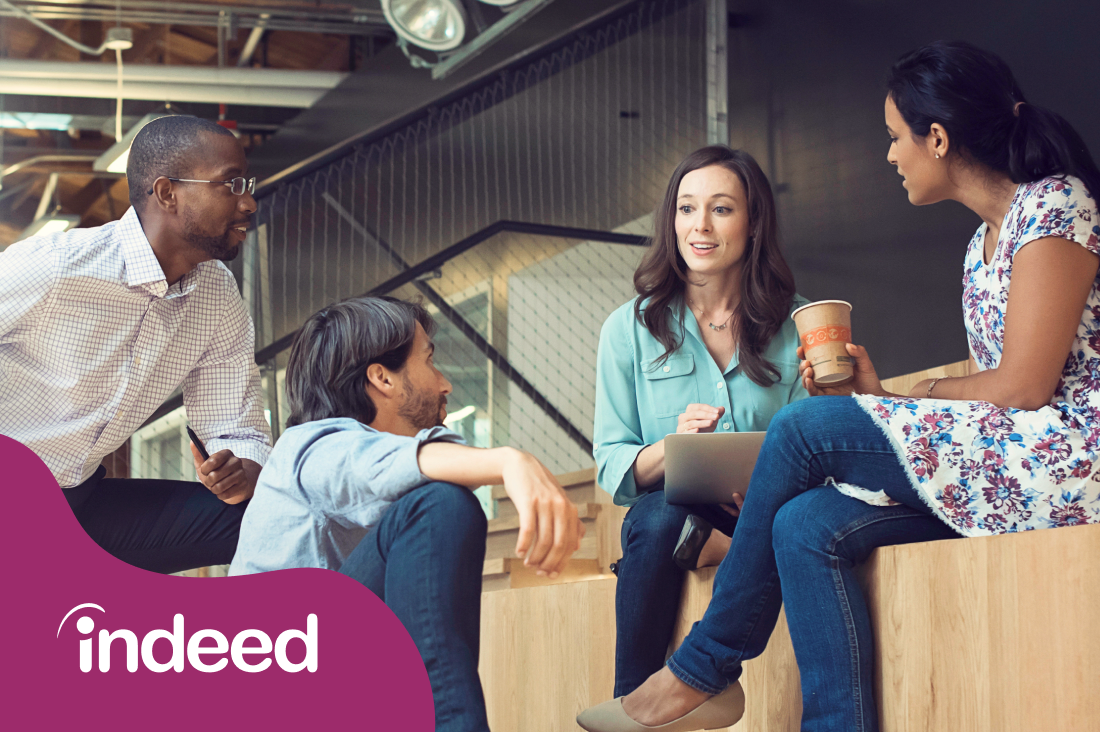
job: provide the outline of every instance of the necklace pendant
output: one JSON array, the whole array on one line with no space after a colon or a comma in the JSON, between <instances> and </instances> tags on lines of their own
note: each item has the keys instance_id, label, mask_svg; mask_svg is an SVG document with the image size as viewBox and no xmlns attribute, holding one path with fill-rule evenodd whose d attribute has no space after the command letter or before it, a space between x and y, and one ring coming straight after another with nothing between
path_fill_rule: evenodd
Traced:
<instances>
[{"instance_id":1,"label":"necklace pendant","mask_svg":"<svg viewBox=\"0 0 1100 732\"><path fill-rule=\"evenodd\" d=\"M716 325L712 323L708 323L710 328L715 331L720 331L724 330L727 326L729 322L727 322L720 325Z\"/></svg>"}]
</instances>

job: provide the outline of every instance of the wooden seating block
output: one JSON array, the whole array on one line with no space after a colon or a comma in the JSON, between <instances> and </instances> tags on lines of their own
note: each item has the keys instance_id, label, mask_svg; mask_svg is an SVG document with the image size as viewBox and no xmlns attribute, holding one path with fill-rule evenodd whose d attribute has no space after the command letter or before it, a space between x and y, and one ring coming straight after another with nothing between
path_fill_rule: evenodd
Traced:
<instances>
[{"instance_id":1,"label":"wooden seating block","mask_svg":"<svg viewBox=\"0 0 1100 732\"><path fill-rule=\"evenodd\" d=\"M883 732L915 732L919 730L965 730L969 732L1100 731L1100 706L1095 703L1100 673L1100 524L986 537L881 548L873 554L863 573L876 639L876 693Z\"/></svg>"},{"instance_id":2,"label":"wooden seating block","mask_svg":"<svg viewBox=\"0 0 1100 732\"><path fill-rule=\"evenodd\" d=\"M482 594L480 675L485 693L490 729L511 732L578 732L574 717L583 709L612 697L614 678L615 615L614 603L615 578L608 578Z\"/></svg>"}]
</instances>

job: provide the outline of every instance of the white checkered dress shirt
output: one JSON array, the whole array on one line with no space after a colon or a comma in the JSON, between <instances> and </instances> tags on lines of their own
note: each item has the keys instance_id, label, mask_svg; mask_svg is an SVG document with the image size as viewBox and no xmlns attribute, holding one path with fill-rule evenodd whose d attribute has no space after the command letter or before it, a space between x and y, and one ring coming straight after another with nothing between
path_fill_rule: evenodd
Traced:
<instances>
[{"instance_id":1,"label":"white checkered dress shirt","mask_svg":"<svg viewBox=\"0 0 1100 732\"><path fill-rule=\"evenodd\" d=\"M115 450L182 384L189 422L211 453L224 449L263 465L270 451L270 431L264 416L258 370L254 361L254 330L231 273L221 262L207 260L170 288L133 208L118 221L100 227L31 238L0 252L0 433L24 443L44 460L62 487L76 486L92 475L103 458Z\"/></svg>"}]
</instances>

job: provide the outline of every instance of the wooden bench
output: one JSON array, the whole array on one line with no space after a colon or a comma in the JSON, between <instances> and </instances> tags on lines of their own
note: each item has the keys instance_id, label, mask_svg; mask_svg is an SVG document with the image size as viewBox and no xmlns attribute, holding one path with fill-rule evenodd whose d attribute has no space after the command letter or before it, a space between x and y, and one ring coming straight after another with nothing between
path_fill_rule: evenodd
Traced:
<instances>
[{"instance_id":1,"label":"wooden bench","mask_svg":"<svg viewBox=\"0 0 1100 732\"><path fill-rule=\"evenodd\" d=\"M876 695L883 732L1064 732L1100 731L1100 705L1094 700L1100 677L1100 524L1012 535L879 548L861 570L876 635ZM492 729L504 732L575 732L578 711L611 698L613 689L615 632L614 604L615 578L602 572L573 574L583 580L482 594L481 674ZM747 699L745 716L730 732L793 732L799 729L801 702L798 671L783 615L763 656L746 663L742 679ZM675 646L710 604L714 567L687 574L674 641ZM585 501L600 504L595 520L599 564L616 559L623 511L598 491L584 495ZM891 391L905 393L921 379L942 375L967 375L966 361L884 382Z\"/></svg>"}]
</instances>

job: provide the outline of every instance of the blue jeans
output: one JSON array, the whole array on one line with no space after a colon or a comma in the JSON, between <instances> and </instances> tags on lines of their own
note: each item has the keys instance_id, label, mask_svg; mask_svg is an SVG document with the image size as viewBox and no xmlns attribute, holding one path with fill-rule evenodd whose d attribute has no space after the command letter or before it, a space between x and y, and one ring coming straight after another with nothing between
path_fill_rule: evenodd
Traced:
<instances>
[{"instance_id":1,"label":"blue jeans","mask_svg":"<svg viewBox=\"0 0 1100 732\"><path fill-rule=\"evenodd\" d=\"M673 550L689 514L699 515L727 535L732 535L737 519L718 507L705 505L689 506L669 505L662 489L645 495L632 505L625 518L621 534L623 557L618 563L616 594L616 616L617 630L615 684L614 696L619 697L630 693L664 665L668 646L671 641L685 573L673 561Z\"/></svg>"},{"instance_id":2,"label":"blue jeans","mask_svg":"<svg viewBox=\"0 0 1100 732\"><path fill-rule=\"evenodd\" d=\"M873 696L873 637L867 608L852 568L878 546L951 538L959 535L933 516L912 487L891 444L873 420L850 397L815 397L784 407L772 421L755 468L729 552L717 571L711 606L668 662L671 671L688 685L714 695L740 676L742 662L762 654L784 601L802 682L803 704L802 730L814 732L850 730L873 732L879 728ZM842 495L823 483L827 478L885 492L903 506L874 507Z\"/></svg>"},{"instance_id":3,"label":"blue jeans","mask_svg":"<svg viewBox=\"0 0 1100 732\"><path fill-rule=\"evenodd\" d=\"M481 580L485 551L487 520L478 500L471 490L446 483L430 483L410 492L392 504L340 568L340 572L358 580L384 601L406 628L423 658L432 688L437 732L488 732L484 699L478 674Z\"/></svg>"}]
</instances>

